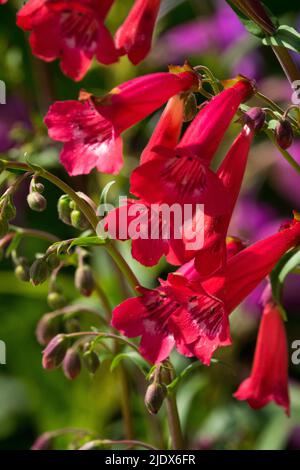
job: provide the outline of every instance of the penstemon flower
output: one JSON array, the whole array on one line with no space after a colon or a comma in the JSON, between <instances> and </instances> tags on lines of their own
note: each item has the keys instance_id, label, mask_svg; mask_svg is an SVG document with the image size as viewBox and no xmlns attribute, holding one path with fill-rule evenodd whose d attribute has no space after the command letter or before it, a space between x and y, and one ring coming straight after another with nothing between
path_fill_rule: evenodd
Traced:
<instances>
[{"instance_id":1,"label":"penstemon flower","mask_svg":"<svg viewBox=\"0 0 300 470\"><path fill-rule=\"evenodd\" d=\"M156 73L143 76L129 81L115 88L105 96L100 98L94 97L86 93L82 93L78 102L74 100L57 102L50 107L45 119L50 137L64 143L64 147L61 153L61 161L70 175L87 174L94 168L106 173L118 173L123 164L122 155L122 146L121 133L146 117L165 103L171 97L179 93L198 88L198 77L190 66L186 64L182 67L175 67L168 73Z\"/></svg>"},{"instance_id":2,"label":"penstemon flower","mask_svg":"<svg viewBox=\"0 0 300 470\"><path fill-rule=\"evenodd\" d=\"M216 215L224 213L227 209L227 202L224 188L216 174L209 168L212 160L230 123L241 103L253 94L253 84L245 79L240 79L231 87L225 90L211 100L198 114L188 128L178 145L172 149L162 146L158 146L152 149L156 154L155 158L139 166L131 175L131 193L151 203L160 202L171 204L175 202L186 204L200 203L204 204L206 213ZM156 181L155 191L151 181Z\"/></svg>"},{"instance_id":3,"label":"penstemon flower","mask_svg":"<svg viewBox=\"0 0 300 470\"><path fill-rule=\"evenodd\" d=\"M167 358L174 346L181 353L187 356L195 356L205 364L209 365L214 351L219 347L231 344L229 325L229 315L270 272L286 251L300 243L300 223L295 220L288 226L276 234L258 242L241 251L229 259L225 269L220 270L213 276L203 281L191 262L179 269L177 273L169 275L167 281L160 281L161 285L154 290L140 289L141 296L127 300L114 309L112 323L121 333L129 337L142 336L140 351L145 358L154 363L159 362Z\"/></svg>"},{"instance_id":4,"label":"penstemon flower","mask_svg":"<svg viewBox=\"0 0 300 470\"><path fill-rule=\"evenodd\" d=\"M69 0L65 1L59 0L29 0L17 14L17 25L26 31L31 32L29 41L34 55L48 62L59 58L61 68L64 74L77 81L81 80L87 72L94 56L102 64L110 64L117 61L119 56L110 33L104 24L106 16L114 0Z\"/></svg>"},{"instance_id":5,"label":"penstemon flower","mask_svg":"<svg viewBox=\"0 0 300 470\"><path fill-rule=\"evenodd\" d=\"M286 335L284 324L279 308L270 297L265 304L259 329L254 359L253 365L250 377L244 380L234 395L239 400L247 400L250 406L256 410L263 407L272 401L283 407L289 416L290 410L290 403L288 389L288 351Z\"/></svg>"},{"instance_id":6,"label":"penstemon flower","mask_svg":"<svg viewBox=\"0 0 300 470\"><path fill-rule=\"evenodd\" d=\"M118 30L115 37L116 46L120 55L127 54L129 59L133 64L137 64L143 60L150 51L153 32L159 9L161 0L135 0L135 3L121 27Z\"/></svg>"}]
</instances>

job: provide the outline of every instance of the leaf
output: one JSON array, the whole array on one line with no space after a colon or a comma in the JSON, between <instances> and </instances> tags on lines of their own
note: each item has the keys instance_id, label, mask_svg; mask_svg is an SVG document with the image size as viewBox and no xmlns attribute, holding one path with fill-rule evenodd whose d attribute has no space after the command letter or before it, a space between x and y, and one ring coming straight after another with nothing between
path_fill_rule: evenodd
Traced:
<instances>
[{"instance_id":1,"label":"leaf","mask_svg":"<svg viewBox=\"0 0 300 470\"><path fill-rule=\"evenodd\" d=\"M106 205L107 203L107 198L109 191L113 185L114 185L116 181L114 180L106 184L106 185L103 189L100 196L100 200L99 204L102 205Z\"/></svg>"},{"instance_id":2,"label":"leaf","mask_svg":"<svg viewBox=\"0 0 300 470\"><path fill-rule=\"evenodd\" d=\"M128 351L130 352L125 352L121 353L114 357L110 368L111 372L115 370L123 359L130 359L139 368L143 375L147 374L149 369L149 365L137 352L133 351Z\"/></svg>"},{"instance_id":3,"label":"leaf","mask_svg":"<svg viewBox=\"0 0 300 470\"><path fill-rule=\"evenodd\" d=\"M22 233L17 231L11 242L6 252L6 257L9 258L13 251L17 249L22 239Z\"/></svg>"},{"instance_id":4,"label":"leaf","mask_svg":"<svg viewBox=\"0 0 300 470\"><path fill-rule=\"evenodd\" d=\"M69 250L74 246L85 246L83 247L90 246L95 246L104 245L109 241L105 239L101 239L101 238L97 236L92 236L94 237L79 237L73 240L70 245L68 249Z\"/></svg>"},{"instance_id":5,"label":"leaf","mask_svg":"<svg viewBox=\"0 0 300 470\"><path fill-rule=\"evenodd\" d=\"M281 25L273 36L265 37L262 41L264 45L271 46L279 46L284 47L293 51L300 53L300 33L293 28L289 26L285 25Z\"/></svg>"}]
</instances>

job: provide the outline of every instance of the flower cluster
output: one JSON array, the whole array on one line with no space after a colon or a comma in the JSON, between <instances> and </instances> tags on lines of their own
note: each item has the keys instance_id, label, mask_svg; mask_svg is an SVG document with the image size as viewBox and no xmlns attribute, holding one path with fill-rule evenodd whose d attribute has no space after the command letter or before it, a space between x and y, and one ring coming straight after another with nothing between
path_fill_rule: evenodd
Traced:
<instances>
[{"instance_id":1,"label":"flower cluster","mask_svg":"<svg viewBox=\"0 0 300 470\"><path fill-rule=\"evenodd\" d=\"M127 55L133 64L137 64L145 58L151 48L152 36L160 5L160 0L136 0L124 23L120 27L113 38L105 23L108 14L115 0L29 0L18 13L17 25L26 31L30 31L30 44L34 55L45 61L49 62L59 58L61 67L64 74L77 81L81 80L87 72L94 57L102 64L108 65L117 61L120 56Z\"/></svg>"}]
</instances>

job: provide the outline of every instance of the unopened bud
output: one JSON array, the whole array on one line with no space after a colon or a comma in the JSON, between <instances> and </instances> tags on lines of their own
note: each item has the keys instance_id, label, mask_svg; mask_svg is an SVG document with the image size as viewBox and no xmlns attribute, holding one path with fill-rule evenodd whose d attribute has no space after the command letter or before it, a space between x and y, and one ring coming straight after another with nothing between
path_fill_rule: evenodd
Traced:
<instances>
[{"instance_id":1,"label":"unopened bud","mask_svg":"<svg viewBox=\"0 0 300 470\"><path fill-rule=\"evenodd\" d=\"M147 389L144 402L146 407L150 414L157 414L161 407L167 395L167 387L163 384L158 383L154 382L155 383L150 384Z\"/></svg>"},{"instance_id":2,"label":"unopened bud","mask_svg":"<svg viewBox=\"0 0 300 470\"><path fill-rule=\"evenodd\" d=\"M69 380L73 380L80 374L81 370L81 362L80 357L76 349L70 347L67 351L63 361L63 370L65 375Z\"/></svg>"},{"instance_id":3,"label":"unopened bud","mask_svg":"<svg viewBox=\"0 0 300 470\"><path fill-rule=\"evenodd\" d=\"M36 335L38 342L42 345L46 345L57 335L58 335L61 330L62 324L62 320L61 315L55 315L50 313L44 315L40 320L37 325L36 330Z\"/></svg>"},{"instance_id":4,"label":"unopened bud","mask_svg":"<svg viewBox=\"0 0 300 470\"><path fill-rule=\"evenodd\" d=\"M28 204L30 208L31 209L38 212L41 212L45 210L47 206L47 202L44 196L42 196L39 192L35 191L28 194L27 199Z\"/></svg>"},{"instance_id":5,"label":"unopened bud","mask_svg":"<svg viewBox=\"0 0 300 470\"><path fill-rule=\"evenodd\" d=\"M50 269L51 270L56 269L60 264L60 260L59 256L56 253L52 252L54 253L49 254L46 259L48 265Z\"/></svg>"},{"instance_id":6,"label":"unopened bud","mask_svg":"<svg viewBox=\"0 0 300 470\"><path fill-rule=\"evenodd\" d=\"M19 264L16 266L14 271L17 278L22 281L25 282L29 282L30 280L30 274L29 265L25 264Z\"/></svg>"},{"instance_id":7,"label":"unopened bud","mask_svg":"<svg viewBox=\"0 0 300 470\"><path fill-rule=\"evenodd\" d=\"M254 107L249 110L240 118L240 122L247 125L251 128L256 132L259 132L263 127L265 123L266 117L266 113L262 108L256 107Z\"/></svg>"},{"instance_id":8,"label":"unopened bud","mask_svg":"<svg viewBox=\"0 0 300 470\"><path fill-rule=\"evenodd\" d=\"M80 230L85 230L89 227L89 223L83 214L79 210L75 209L73 209L71 213L71 222L74 227Z\"/></svg>"},{"instance_id":9,"label":"unopened bud","mask_svg":"<svg viewBox=\"0 0 300 470\"><path fill-rule=\"evenodd\" d=\"M68 348L69 344L69 340L64 334L59 334L52 339L43 352L43 357L42 362L44 369L53 369L58 367L62 362L64 358Z\"/></svg>"},{"instance_id":10,"label":"unopened bud","mask_svg":"<svg viewBox=\"0 0 300 470\"><path fill-rule=\"evenodd\" d=\"M34 186L34 191L39 192L37 193L42 193L44 190L45 189L43 184L39 182L40 183L35 183Z\"/></svg>"},{"instance_id":11,"label":"unopened bud","mask_svg":"<svg viewBox=\"0 0 300 470\"><path fill-rule=\"evenodd\" d=\"M95 374L98 369L100 365L100 361L98 356L96 352L94 351L89 350L83 353L83 361L86 368L90 373Z\"/></svg>"},{"instance_id":12,"label":"unopened bud","mask_svg":"<svg viewBox=\"0 0 300 470\"><path fill-rule=\"evenodd\" d=\"M58 207L57 205L58 211L59 219L63 222L68 225L72 225L71 219L71 215L70 200L69 196L65 195L64 195L62 196L61 196L58 202Z\"/></svg>"},{"instance_id":13,"label":"unopened bud","mask_svg":"<svg viewBox=\"0 0 300 470\"><path fill-rule=\"evenodd\" d=\"M48 293L47 300L48 304L51 309L55 310L63 308L66 304L67 302L65 297L64 296L64 295L57 291L53 291Z\"/></svg>"},{"instance_id":14,"label":"unopened bud","mask_svg":"<svg viewBox=\"0 0 300 470\"><path fill-rule=\"evenodd\" d=\"M195 96L192 92L185 98L184 105L184 116L183 118L184 122L188 122L192 120L196 116L198 108L197 107L197 101Z\"/></svg>"},{"instance_id":15,"label":"unopened bud","mask_svg":"<svg viewBox=\"0 0 300 470\"><path fill-rule=\"evenodd\" d=\"M49 433L46 432L38 437L31 447L31 450L52 450L53 448L53 435Z\"/></svg>"},{"instance_id":16,"label":"unopened bud","mask_svg":"<svg viewBox=\"0 0 300 470\"><path fill-rule=\"evenodd\" d=\"M35 260L30 269L30 276L31 282L35 285L37 285L41 284L47 280L49 273L49 271L47 263L45 259L43 258L38 258L40 259Z\"/></svg>"},{"instance_id":17,"label":"unopened bud","mask_svg":"<svg viewBox=\"0 0 300 470\"><path fill-rule=\"evenodd\" d=\"M76 269L75 276L75 285L82 295L87 296L87 297L91 295L94 289L95 285L92 271L90 267L86 265L84 266L80 266Z\"/></svg>"},{"instance_id":18,"label":"unopened bud","mask_svg":"<svg viewBox=\"0 0 300 470\"><path fill-rule=\"evenodd\" d=\"M294 135L293 129L291 123L286 119L279 121L275 129L275 137L278 144L281 148L285 150L289 148L292 144L293 143Z\"/></svg>"}]
</instances>

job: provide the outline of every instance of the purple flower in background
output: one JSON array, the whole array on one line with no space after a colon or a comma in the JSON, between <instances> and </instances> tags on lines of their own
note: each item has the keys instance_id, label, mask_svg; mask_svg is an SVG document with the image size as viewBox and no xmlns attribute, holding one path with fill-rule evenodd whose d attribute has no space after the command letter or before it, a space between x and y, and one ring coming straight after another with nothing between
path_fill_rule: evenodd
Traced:
<instances>
[{"instance_id":1,"label":"purple flower in background","mask_svg":"<svg viewBox=\"0 0 300 470\"><path fill-rule=\"evenodd\" d=\"M11 138L10 133L13 127L18 124L21 124L23 128L30 130L32 126L31 125L28 114L28 111L23 101L17 97L9 97L6 104L0 104L0 152L5 152L12 148L17 143Z\"/></svg>"},{"instance_id":2,"label":"purple flower in background","mask_svg":"<svg viewBox=\"0 0 300 470\"><path fill-rule=\"evenodd\" d=\"M204 18L175 27L162 36L152 54L152 58L162 63L179 62L187 57L195 55L199 55L213 51L217 53L224 52L247 36L247 31L231 8L222 0L216 0L216 10L213 16ZM245 55L239 60L233 63L232 71L233 75L239 73L256 79L260 78L263 65L259 52L253 51Z\"/></svg>"}]
</instances>

